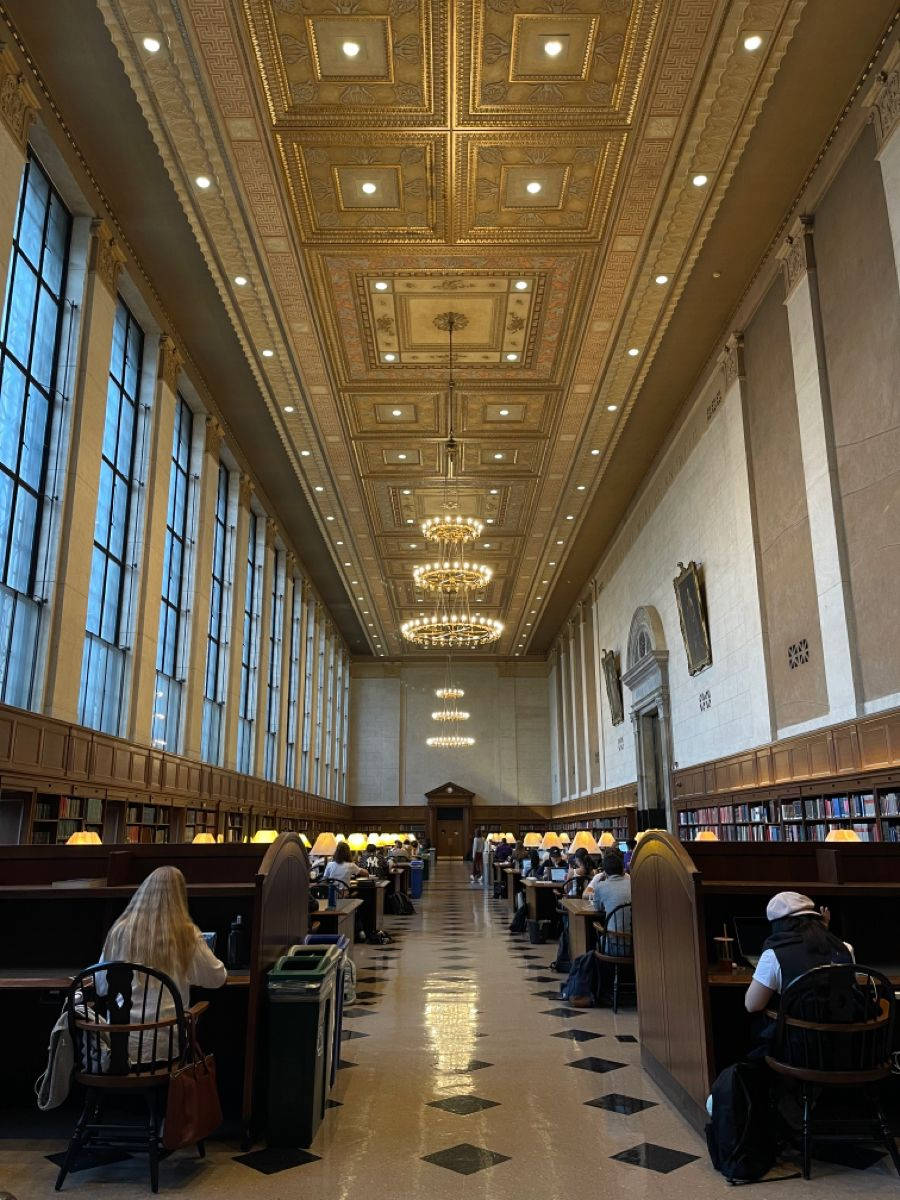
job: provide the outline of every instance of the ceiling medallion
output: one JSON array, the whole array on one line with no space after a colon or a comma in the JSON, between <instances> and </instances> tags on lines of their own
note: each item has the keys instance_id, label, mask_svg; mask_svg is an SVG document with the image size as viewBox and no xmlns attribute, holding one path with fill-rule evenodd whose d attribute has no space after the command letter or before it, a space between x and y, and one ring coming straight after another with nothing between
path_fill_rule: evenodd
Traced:
<instances>
[{"instance_id":1,"label":"ceiling medallion","mask_svg":"<svg viewBox=\"0 0 900 1200\"><path fill-rule=\"evenodd\" d=\"M447 702L446 708L431 713L432 720L442 725L443 733L426 738L426 745L431 748L450 749L469 748L475 744L476 738L452 732L458 723L469 720L470 716L468 712L458 709L456 701L464 696L464 690L452 685L452 660L448 654L446 673L445 686L435 690L436 697Z\"/></svg>"}]
</instances>

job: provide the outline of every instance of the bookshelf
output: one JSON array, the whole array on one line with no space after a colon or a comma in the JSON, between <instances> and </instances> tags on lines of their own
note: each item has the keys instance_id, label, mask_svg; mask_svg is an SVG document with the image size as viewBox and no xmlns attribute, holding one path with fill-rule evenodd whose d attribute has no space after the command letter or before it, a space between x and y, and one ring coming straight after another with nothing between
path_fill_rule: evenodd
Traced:
<instances>
[{"instance_id":1,"label":"bookshelf","mask_svg":"<svg viewBox=\"0 0 900 1200\"><path fill-rule=\"evenodd\" d=\"M222 835L224 843L231 844L243 842L248 835L249 814L236 810L226 810L223 815Z\"/></svg>"},{"instance_id":2,"label":"bookshelf","mask_svg":"<svg viewBox=\"0 0 900 1200\"><path fill-rule=\"evenodd\" d=\"M196 807L187 807L184 813L184 841L191 842L196 834L203 833L208 833L216 837L218 822L217 812L214 808Z\"/></svg>"},{"instance_id":3,"label":"bookshelf","mask_svg":"<svg viewBox=\"0 0 900 1200\"><path fill-rule=\"evenodd\" d=\"M31 815L31 844L64 844L73 833L83 831L95 832L102 840L104 816L104 800L99 797L77 797L39 792L34 794Z\"/></svg>"},{"instance_id":4,"label":"bookshelf","mask_svg":"<svg viewBox=\"0 0 900 1200\"><path fill-rule=\"evenodd\" d=\"M812 795L793 795L750 800L722 797L716 805L704 804L686 805L678 810L678 836L683 841L691 841L699 831L712 830L721 841L784 842L824 841L831 829L853 829L862 841L873 842L881 841L900 842L900 790L895 783L887 786Z\"/></svg>"},{"instance_id":5,"label":"bookshelf","mask_svg":"<svg viewBox=\"0 0 900 1200\"><path fill-rule=\"evenodd\" d=\"M125 821L125 841L133 844L166 843L170 840L171 818L171 807L155 804L129 803L126 808Z\"/></svg>"},{"instance_id":6,"label":"bookshelf","mask_svg":"<svg viewBox=\"0 0 900 1200\"><path fill-rule=\"evenodd\" d=\"M586 814L559 822L552 822L556 833L567 832L572 838L579 829L587 829L597 839L604 832L612 833L617 842L626 842L634 837L636 826L636 809L632 806L625 806L602 813Z\"/></svg>"}]
</instances>

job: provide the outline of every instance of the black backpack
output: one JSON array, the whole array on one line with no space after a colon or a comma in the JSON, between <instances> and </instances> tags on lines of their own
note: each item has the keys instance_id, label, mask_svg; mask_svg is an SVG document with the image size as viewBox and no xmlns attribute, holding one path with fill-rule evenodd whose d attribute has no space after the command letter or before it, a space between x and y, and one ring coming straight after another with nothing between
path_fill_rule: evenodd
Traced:
<instances>
[{"instance_id":1,"label":"black backpack","mask_svg":"<svg viewBox=\"0 0 900 1200\"><path fill-rule=\"evenodd\" d=\"M526 931L528 916L527 908L523 903L516 911L514 916L508 927L510 933L516 934L520 934Z\"/></svg>"},{"instance_id":2,"label":"black backpack","mask_svg":"<svg viewBox=\"0 0 900 1200\"><path fill-rule=\"evenodd\" d=\"M731 1183L756 1181L768 1172L775 1162L775 1134L770 1115L768 1068L764 1064L744 1061L733 1064L721 1072L712 1086L712 1117L706 1128L707 1145L713 1166Z\"/></svg>"},{"instance_id":3,"label":"black backpack","mask_svg":"<svg viewBox=\"0 0 900 1200\"><path fill-rule=\"evenodd\" d=\"M568 973L571 967L571 963L567 929L564 924L558 941L556 958L549 965L550 969L559 973Z\"/></svg>"},{"instance_id":4,"label":"black backpack","mask_svg":"<svg viewBox=\"0 0 900 1200\"><path fill-rule=\"evenodd\" d=\"M399 901L399 915L415 915L416 911L408 895L403 892L396 894Z\"/></svg>"},{"instance_id":5,"label":"black backpack","mask_svg":"<svg viewBox=\"0 0 900 1200\"><path fill-rule=\"evenodd\" d=\"M599 987L599 968L595 954L591 951L577 957L571 964L567 979L561 988L561 998L576 1007L591 1007L596 1003Z\"/></svg>"}]
</instances>

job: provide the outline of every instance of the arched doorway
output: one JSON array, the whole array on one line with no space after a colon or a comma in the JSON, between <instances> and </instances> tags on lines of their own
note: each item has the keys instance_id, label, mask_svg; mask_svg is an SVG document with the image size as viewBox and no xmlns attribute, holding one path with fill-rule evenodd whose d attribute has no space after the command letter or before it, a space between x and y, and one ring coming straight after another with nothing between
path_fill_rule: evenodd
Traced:
<instances>
[{"instance_id":1,"label":"arched doorway","mask_svg":"<svg viewBox=\"0 0 900 1200\"><path fill-rule=\"evenodd\" d=\"M671 771L671 725L668 680L668 656L662 624L656 609L651 606L642 606L635 611L630 628L626 656L627 668L621 679L631 692L631 716L634 729L638 795L638 828L654 827L672 828L670 775Z\"/></svg>"}]
</instances>

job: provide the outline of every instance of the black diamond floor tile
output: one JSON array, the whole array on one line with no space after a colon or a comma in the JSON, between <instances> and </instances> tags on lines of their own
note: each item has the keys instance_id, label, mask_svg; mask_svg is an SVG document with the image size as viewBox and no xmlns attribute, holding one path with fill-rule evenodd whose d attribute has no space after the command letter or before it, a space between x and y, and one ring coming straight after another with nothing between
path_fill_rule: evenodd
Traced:
<instances>
[{"instance_id":1,"label":"black diamond floor tile","mask_svg":"<svg viewBox=\"0 0 900 1200\"><path fill-rule=\"evenodd\" d=\"M74 1162L69 1171L73 1173L114 1164L132 1159L132 1155L122 1151L93 1149L82 1149L75 1157ZM65 1151L45 1156L54 1165L61 1167L65 1157ZM4 1195L0 1191L0 1196Z\"/></svg>"},{"instance_id":2,"label":"black diamond floor tile","mask_svg":"<svg viewBox=\"0 0 900 1200\"><path fill-rule=\"evenodd\" d=\"M616 1035L616 1040L621 1043L628 1044L632 1044L637 1043L638 1039L632 1035Z\"/></svg>"},{"instance_id":3,"label":"black diamond floor tile","mask_svg":"<svg viewBox=\"0 0 900 1200\"><path fill-rule=\"evenodd\" d=\"M383 998L384 994L383 992L369 991L357 991L356 996L358 1000L367 1000L375 998Z\"/></svg>"},{"instance_id":4,"label":"black diamond floor tile","mask_svg":"<svg viewBox=\"0 0 900 1200\"><path fill-rule=\"evenodd\" d=\"M605 1035L591 1031L582 1029L565 1029L550 1035L559 1038L565 1038L574 1040L582 1043Z\"/></svg>"},{"instance_id":5,"label":"black diamond floor tile","mask_svg":"<svg viewBox=\"0 0 900 1200\"><path fill-rule=\"evenodd\" d=\"M376 1015L376 1013L366 1008L358 1007L352 1007L343 1009L343 1018L355 1019L361 1017Z\"/></svg>"},{"instance_id":6,"label":"black diamond floor tile","mask_svg":"<svg viewBox=\"0 0 900 1200\"><path fill-rule=\"evenodd\" d=\"M342 1102L337 1101L330 1098L326 1100L326 1108L329 1109L337 1108L342 1106Z\"/></svg>"},{"instance_id":7,"label":"black diamond floor tile","mask_svg":"<svg viewBox=\"0 0 900 1200\"><path fill-rule=\"evenodd\" d=\"M598 1073L607 1073L625 1067L627 1064L598 1057L591 1056L567 1064L568 1066L579 1069L586 1070Z\"/></svg>"},{"instance_id":8,"label":"black diamond floor tile","mask_svg":"<svg viewBox=\"0 0 900 1200\"><path fill-rule=\"evenodd\" d=\"M448 1072L451 1074L465 1074L493 1066L494 1064L481 1060L471 1059L465 1067L456 1068Z\"/></svg>"},{"instance_id":9,"label":"black diamond floor tile","mask_svg":"<svg viewBox=\"0 0 900 1200\"><path fill-rule=\"evenodd\" d=\"M646 1142L609 1157L614 1160L646 1168L655 1172L667 1174L697 1160L698 1156Z\"/></svg>"},{"instance_id":10,"label":"black diamond floor tile","mask_svg":"<svg viewBox=\"0 0 900 1200\"><path fill-rule=\"evenodd\" d=\"M339 1070L352 1068L359 1064L358 1063L347 1060L340 1059L338 1063L337 1068Z\"/></svg>"},{"instance_id":11,"label":"black diamond floor tile","mask_svg":"<svg viewBox=\"0 0 900 1200\"><path fill-rule=\"evenodd\" d=\"M509 1160L509 1156L496 1153L487 1149L464 1143L423 1157L423 1161L454 1171L463 1175L469 1175Z\"/></svg>"},{"instance_id":12,"label":"black diamond floor tile","mask_svg":"<svg viewBox=\"0 0 900 1200\"><path fill-rule=\"evenodd\" d=\"M347 1041L366 1037L370 1035L359 1031L348 1029L342 1029L341 1034L342 1040Z\"/></svg>"},{"instance_id":13,"label":"black diamond floor tile","mask_svg":"<svg viewBox=\"0 0 900 1200\"><path fill-rule=\"evenodd\" d=\"M536 959L540 956L529 953L524 953L519 956L523 959Z\"/></svg>"},{"instance_id":14,"label":"black diamond floor tile","mask_svg":"<svg viewBox=\"0 0 900 1200\"><path fill-rule=\"evenodd\" d=\"M531 993L532 996L557 1000L561 999L559 987L555 990L547 990Z\"/></svg>"},{"instance_id":15,"label":"black diamond floor tile","mask_svg":"<svg viewBox=\"0 0 900 1200\"><path fill-rule=\"evenodd\" d=\"M251 1168L265 1175L272 1175L319 1160L318 1156L301 1149L291 1148L265 1148L234 1157L234 1161Z\"/></svg>"},{"instance_id":16,"label":"black diamond floor tile","mask_svg":"<svg viewBox=\"0 0 900 1200\"><path fill-rule=\"evenodd\" d=\"M561 1007L557 1007L547 1010L542 1010L540 1015L549 1015L562 1018L569 1018L581 1016L584 1011L576 1008Z\"/></svg>"},{"instance_id":17,"label":"black diamond floor tile","mask_svg":"<svg viewBox=\"0 0 900 1200\"><path fill-rule=\"evenodd\" d=\"M585 1102L586 1105L625 1115L631 1115L657 1105L656 1102L648 1101L618 1093L610 1093L596 1099Z\"/></svg>"},{"instance_id":18,"label":"black diamond floor tile","mask_svg":"<svg viewBox=\"0 0 900 1200\"><path fill-rule=\"evenodd\" d=\"M564 977L561 975L545 975L541 976L529 977L529 983L562 983Z\"/></svg>"},{"instance_id":19,"label":"black diamond floor tile","mask_svg":"<svg viewBox=\"0 0 900 1200\"><path fill-rule=\"evenodd\" d=\"M460 1095L437 1101L430 1102L428 1106L440 1109L444 1111L458 1115L467 1115L493 1107L498 1106L498 1102L492 1101L469 1095Z\"/></svg>"}]
</instances>

